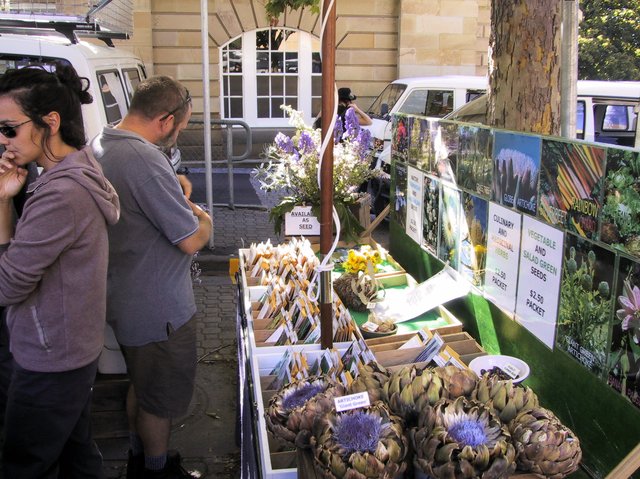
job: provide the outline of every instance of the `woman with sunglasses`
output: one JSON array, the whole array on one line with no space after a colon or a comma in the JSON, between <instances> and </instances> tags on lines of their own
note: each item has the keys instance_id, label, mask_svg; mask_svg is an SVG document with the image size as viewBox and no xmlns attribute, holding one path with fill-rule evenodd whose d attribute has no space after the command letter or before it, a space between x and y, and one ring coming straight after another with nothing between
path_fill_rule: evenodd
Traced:
<instances>
[{"instance_id":1,"label":"woman with sunglasses","mask_svg":"<svg viewBox=\"0 0 640 479\"><path fill-rule=\"evenodd\" d=\"M92 102L87 79L80 78L71 66L59 64L53 74L40 67L10 70L0 77L0 143L6 148L0 159L0 305L8 306L7 323L14 362L5 417L5 442L3 448L3 471L6 478L103 478L101 455L91 437L90 422L91 393L103 340L106 311L106 276L108 256L107 225L117 222L119 215L119 199L86 144L80 104ZM34 161L43 172L27 189L28 197L21 216L14 228L12 198L22 189L26 176L25 165Z\"/></svg>"}]
</instances>

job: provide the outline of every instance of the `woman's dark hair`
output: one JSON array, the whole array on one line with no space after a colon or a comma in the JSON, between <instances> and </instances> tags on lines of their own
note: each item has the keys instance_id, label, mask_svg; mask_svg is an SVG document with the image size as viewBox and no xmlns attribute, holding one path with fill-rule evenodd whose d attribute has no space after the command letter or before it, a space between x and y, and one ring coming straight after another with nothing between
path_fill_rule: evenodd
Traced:
<instances>
[{"instance_id":1,"label":"woman's dark hair","mask_svg":"<svg viewBox=\"0 0 640 479\"><path fill-rule=\"evenodd\" d=\"M61 138L66 144L78 149L82 148L86 143L85 133L80 105L90 103L94 100L89 92L89 80L79 76L72 66L58 61L54 66L54 72L50 72L40 65L35 65L24 68L8 70L4 75L0 76L0 96L8 95L16 102L33 123L44 131L42 148L46 151L45 145L50 134L49 126L42 118L54 110L60 115L60 132Z\"/></svg>"}]
</instances>

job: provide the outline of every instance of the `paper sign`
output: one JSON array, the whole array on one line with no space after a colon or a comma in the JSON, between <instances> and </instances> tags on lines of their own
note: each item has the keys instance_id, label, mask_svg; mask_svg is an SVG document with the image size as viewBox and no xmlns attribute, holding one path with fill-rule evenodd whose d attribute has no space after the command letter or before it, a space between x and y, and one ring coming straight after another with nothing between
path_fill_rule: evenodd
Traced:
<instances>
[{"instance_id":1,"label":"paper sign","mask_svg":"<svg viewBox=\"0 0 640 479\"><path fill-rule=\"evenodd\" d=\"M512 314L515 310L519 260L520 254L520 236L522 216L517 212L494 203L489 203L489 210L487 244L487 255L484 287L486 295L496 304Z\"/></svg>"},{"instance_id":2,"label":"paper sign","mask_svg":"<svg viewBox=\"0 0 640 479\"><path fill-rule=\"evenodd\" d=\"M408 169L407 200L406 219L406 234L420 245L422 236L423 186L423 175L421 171L409 166Z\"/></svg>"},{"instance_id":3,"label":"paper sign","mask_svg":"<svg viewBox=\"0 0 640 479\"><path fill-rule=\"evenodd\" d=\"M311 212L311 206L295 206L291 212L285 214L285 235L294 236L315 236L320 235L320 224L318 220Z\"/></svg>"},{"instance_id":4,"label":"paper sign","mask_svg":"<svg viewBox=\"0 0 640 479\"><path fill-rule=\"evenodd\" d=\"M470 290L470 284L459 276L457 272L446 266L445 269L413 288L402 290L387 290L383 301L377 303L373 311L377 316L390 319L397 323L410 320L448 301L466 295ZM402 304L403 308L398 308L398 304Z\"/></svg>"},{"instance_id":5,"label":"paper sign","mask_svg":"<svg viewBox=\"0 0 640 479\"><path fill-rule=\"evenodd\" d=\"M340 412L357 408L366 407L370 406L370 401L369 397L368 392L364 391L364 392L339 397L335 397L334 400L337 412Z\"/></svg>"},{"instance_id":6,"label":"paper sign","mask_svg":"<svg viewBox=\"0 0 640 479\"><path fill-rule=\"evenodd\" d=\"M550 348L553 349L556 326L559 297L559 288L562 275L562 261L564 236L563 232L526 215L523 220L521 253L520 260L520 272L517 295L516 314L517 321Z\"/></svg>"}]
</instances>

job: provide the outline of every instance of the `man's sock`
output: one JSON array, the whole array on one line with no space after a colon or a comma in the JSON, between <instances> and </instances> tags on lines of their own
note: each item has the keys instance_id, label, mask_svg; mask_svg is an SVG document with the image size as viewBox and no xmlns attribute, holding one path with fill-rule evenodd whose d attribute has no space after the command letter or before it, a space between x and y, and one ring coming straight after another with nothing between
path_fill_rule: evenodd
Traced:
<instances>
[{"instance_id":1,"label":"man's sock","mask_svg":"<svg viewBox=\"0 0 640 479\"><path fill-rule=\"evenodd\" d=\"M145 468L149 470L153 470L158 471L164 469L167 462L167 454L157 456L145 456Z\"/></svg>"}]
</instances>

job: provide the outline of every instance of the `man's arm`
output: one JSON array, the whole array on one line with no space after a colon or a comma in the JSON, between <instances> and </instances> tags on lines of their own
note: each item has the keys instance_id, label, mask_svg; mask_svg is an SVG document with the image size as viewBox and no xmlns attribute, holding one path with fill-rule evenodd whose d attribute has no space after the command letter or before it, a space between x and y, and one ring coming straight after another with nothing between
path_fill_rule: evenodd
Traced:
<instances>
[{"instance_id":1,"label":"man's arm","mask_svg":"<svg viewBox=\"0 0 640 479\"><path fill-rule=\"evenodd\" d=\"M213 226L211 217L203 210L192 202L188 200L187 201L198 221L198 229L190 236L179 242L177 245L185 254L193 255L206 245L209 240Z\"/></svg>"}]
</instances>

